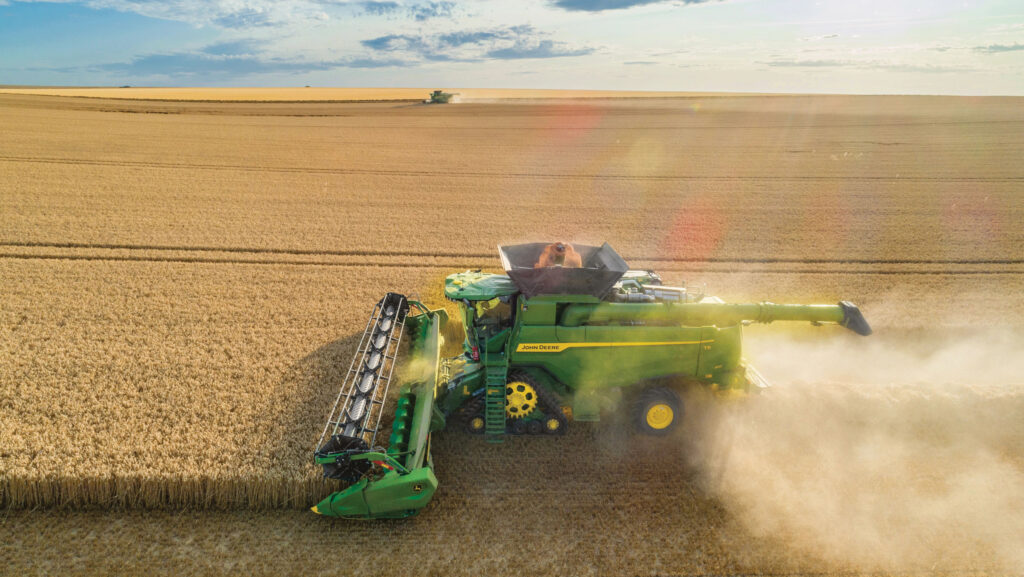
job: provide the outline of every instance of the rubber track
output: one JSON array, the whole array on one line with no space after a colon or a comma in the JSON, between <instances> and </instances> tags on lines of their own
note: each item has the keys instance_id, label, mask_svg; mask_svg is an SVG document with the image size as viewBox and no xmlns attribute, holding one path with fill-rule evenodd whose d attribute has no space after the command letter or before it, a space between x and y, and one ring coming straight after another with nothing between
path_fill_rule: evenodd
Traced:
<instances>
[{"instance_id":1,"label":"rubber track","mask_svg":"<svg viewBox=\"0 0 1024 577\"><path fill-rule=\"evenodd\" d=\"M463 403L457 410L458 421L465 431L471 419L476 416L483 416L484 404L484 395L476 395ZM469 433L483 435L483 430L478 433Z\"/></svg>"},{"instance_id":2,"label":"rubber track","mask_svg":"<svg viewBox=\"0 0 1024 577\"><path fill-rule=\"evenodd\" d=\"M641 175L569 174L520 172L432 171L296 167L260 167L245 165L234 165L124 161L105 161L101 160L0 156L2 162L105 166L178 170L185 169L280 173L332 174L341 175L355 174L360 175L426 177L444 177L540 179L570 180L577 179L588 179L608 181L637 181L641 182L660 181L774 181L781 182L804 181L861 181L880 182L884 181L917 182L987 182L991 183L1024 181L1024 176L992 177L922 176L775 176L759 175L737 176L683 175Z\"/></svg>"}]
</instances>

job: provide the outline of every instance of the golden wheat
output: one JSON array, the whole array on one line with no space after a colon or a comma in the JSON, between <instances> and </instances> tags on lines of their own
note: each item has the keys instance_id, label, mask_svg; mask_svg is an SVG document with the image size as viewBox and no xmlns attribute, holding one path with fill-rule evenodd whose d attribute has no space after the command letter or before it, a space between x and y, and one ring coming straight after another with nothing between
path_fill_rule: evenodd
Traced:
<instances>
[{"instance_id":1,"label":"golden wheat","mask_svg":"<svg viewBox=\"0 0 1024 577\"><path fill-rule=\"evenodd\" d=\"M119 105L102 112L37 106L38 100L0 95L5 151L0 160L0 241L284 250L293 251L416 254L493 256L495 244L556 233L580 241L610 241L628 258L726 259L927 260L946 262L1007 259L1024 241L1015 142L1020 109L998 101L967 116L953 100L904 99L872 116L870 103L887 101L853 97L704 99L698 112L673 100L633 107L617 100L601 105L458 105L441 109L384 105L311 105L321 116L282 115L262 107L252 116L231 116L232 104L219 104L204 113L126 114L117 110L146 112L148 103Z\"/></svg>"},{"instance_id":2,"label":"golden wheat","mask_svg":"<svg viewBox=\"0 0 1024 577\"><path fill-rule=\"evenodd\" d=\"M112 88L0 88L0 93L98 98L186 101L228 101L233 102L300 101L364 102L377 101L424 101L433 88L343 88L301 87L287 88L245 87L240 88L180 87L156 88L152 87ZM729 93L589 90L499 89L447 88L458 95L457 101L476 100L569 99L648 98L685 98L729 95Z\"/></svg>"},{"instance_id":3,"label":"golden wheat","mask_svg":"<svg viewBox=\"0 0 1024 577\"><path fill-rule=\"evenodd\" d=\"M497 269L495 244L545 238L612 243L634 266L661 270L669 283L701 283L728 300L858 301L875 328L882 351L915 343L917 361L945 334L977 342L976 327L1000 326L1012 332L1024 325L1023 205L1019 193L1019 99L991 99L969 110L949 98L785 97L400 107L390 104L285 104L155 103L0 94L0 359L0 506L5 508L252 509L305 508L336 487L322 483L309 458L369 310L386 290L414 293L439 306L444 275L469 268ZM615 423L595 429L580 423L565 440L515 439L500 449L452 430L434 441L440 493L422 517L404 524L343 525L319 522L306 513L14 513L0 521L0 561L13 572L56 572L64 558L81 559L80 573L144 572L130 545L146 534L154 555L185 558L183 572L335 570L417 574L504 571L509 558L525 573L653 574L859 571L865 565L779 511L785 499L759 506L749 483L716 488L691 452L676 460L677 439L636 446ZM941 545L945 559L916 552L885 569L1005 570L1000 539L984 539L968 524L962 544L950 547L948 530L928 533L918 545ZM1011 471L1020 471L1019 394L972 400L969 411L1010 431L974 446L996 452ZM756 359L780 352L764 345L783 335L856 346L843 331L773 327L752 329L748 354ZM779 462L798 439L755 435L745 440ZM488 555L482 534L516 539L514 549ZM902 414L883 404L881 428L903 430ZM335 562L321 564L323 546L340 539L348 543ZM926 462L912 488L927 494L936 462ZM773 426L792 413L751 415L752 422ZM771 483L749 451L748 478ZM793 458L797 479L817 462ZM836 411L846 421L857 423L860 415ZM935 444L942 436L903 439ZM952 358L965 350L937 347ZM865 437L880 432L862 423Z\"/></svg>"}]
</instances>

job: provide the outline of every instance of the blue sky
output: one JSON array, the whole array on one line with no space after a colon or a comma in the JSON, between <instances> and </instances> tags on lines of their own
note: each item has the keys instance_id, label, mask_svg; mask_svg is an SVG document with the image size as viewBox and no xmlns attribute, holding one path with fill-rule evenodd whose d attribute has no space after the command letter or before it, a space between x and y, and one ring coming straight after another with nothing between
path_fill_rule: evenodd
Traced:
<instances>
[{"instance_id":1,"label":"blue sky","mask_svg":"<svg viewBox=\"0 0 1024 577\"><path fill-rule=\"evenodd\" d=\"M969 94L1024 94L1024 1L849 0L842 2L727 0L531 0L516 1L416 0L358 1L334 0L102 0L29 2L0 0L0 84L179 86L333 86L494 87L724 91Z\"/></svg>"}]
</instances>

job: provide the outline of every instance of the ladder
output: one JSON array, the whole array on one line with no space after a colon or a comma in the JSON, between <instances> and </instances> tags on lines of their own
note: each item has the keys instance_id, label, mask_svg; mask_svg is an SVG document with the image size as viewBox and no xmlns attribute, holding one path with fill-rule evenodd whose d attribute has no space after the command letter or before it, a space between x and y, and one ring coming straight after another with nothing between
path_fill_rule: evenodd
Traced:
<instances>
[{"instance_id":1,"label":"ladder","mask_svg":"<svg viewBox=\"0 0 1024 577\"><path fill-rule=\"evenodd\" d=\"M485 432L489 443L502 443L506 429L506 388L507 366L504 355L485 355L485 362L486 380L485 387Z\"/></svg>"}]
</instances>

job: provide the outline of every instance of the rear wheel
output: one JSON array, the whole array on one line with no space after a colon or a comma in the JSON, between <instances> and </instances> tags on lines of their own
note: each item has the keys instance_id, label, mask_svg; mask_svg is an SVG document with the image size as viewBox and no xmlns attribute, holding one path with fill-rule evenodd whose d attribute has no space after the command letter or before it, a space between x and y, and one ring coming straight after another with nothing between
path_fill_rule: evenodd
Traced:
<instances>
[{"instance_id":1,"label":"rear wheel","mask_svg":"<svg viewBox=\"0 0 1024 577\"><path fill-rule=\"evenodd\" d=\"M675 429L681 421L683 416L683 405L677 393L671 389L663 387L648 388L640 393L634 402L632 414L634 425L638 432L650 435L666 435Z\"/></svg>"}]
</instances>

